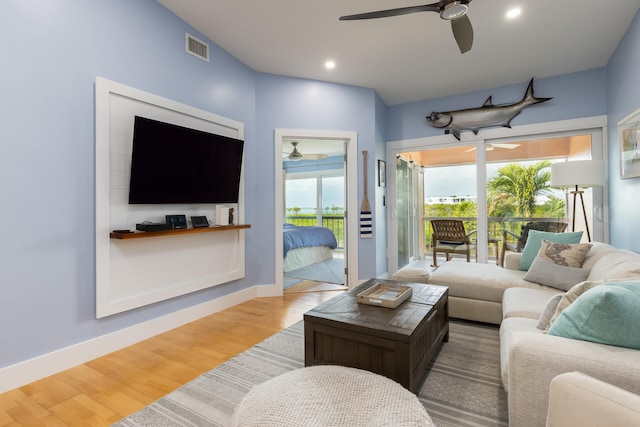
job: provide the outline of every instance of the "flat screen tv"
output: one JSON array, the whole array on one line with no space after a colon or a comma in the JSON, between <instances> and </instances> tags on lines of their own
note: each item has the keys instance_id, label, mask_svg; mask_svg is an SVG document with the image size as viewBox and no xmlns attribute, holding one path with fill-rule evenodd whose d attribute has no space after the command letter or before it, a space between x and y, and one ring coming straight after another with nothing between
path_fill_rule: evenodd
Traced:
<instances>
[{"instance_id":1,"label":"flat screen tv","mask_svg":"<svg viewBox=\"0 0 640 427\"><path fill-rule=\"evenodd\" d=\"M134 124L129 200L129 204L182 204L205 203L238 203L238 198L244 141L241 140L136 116Z\"/></svg>"}]
</instances>

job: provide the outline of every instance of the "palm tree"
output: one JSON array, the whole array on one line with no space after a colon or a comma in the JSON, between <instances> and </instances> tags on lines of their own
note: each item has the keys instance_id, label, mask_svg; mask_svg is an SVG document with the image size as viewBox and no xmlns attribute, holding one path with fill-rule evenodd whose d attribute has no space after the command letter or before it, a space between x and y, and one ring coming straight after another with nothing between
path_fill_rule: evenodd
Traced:
<instances>
[{"instance_id":1,"label":"palm tree","mask_svg":"<svg viewBox=\"0 0 640 427\"><path fill-rule=\"evenodd\" d=\"M533 217L536 205L536 198L550 193L549 183L550 179L549 161L545 160L528 166L512 163L500 168L488 182L488 205L490 216L510 216Z\"/></svg>"}]
</instances>

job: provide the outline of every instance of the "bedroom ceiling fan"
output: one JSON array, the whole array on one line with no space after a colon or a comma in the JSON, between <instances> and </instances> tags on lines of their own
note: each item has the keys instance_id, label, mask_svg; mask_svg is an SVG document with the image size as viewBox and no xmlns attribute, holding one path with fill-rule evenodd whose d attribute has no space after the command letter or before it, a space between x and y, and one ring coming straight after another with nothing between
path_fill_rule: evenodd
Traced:
<instances>
[{"instance_id":1,"label":"bedroom ceiling fan","mask_svg":"<svg viewBox=\"0 0 640 427\"><path fill-rule=\"evenodd\" d=\"M452 32L460 50L463 54L471 49L473 42L473 29L467 14L471 0L442 0L436 3L425 5L399 8L358 14L353 15L341 16L338 20L357 20L381 18L429 11L439 13L442 19L451 21Z\"/></svg>"},{"instance_id":2,"label":"bedroom ceiling fan","mask_svg":"<svg viewBox=\"0 0 640 427\"><path fill-rule=\"evenodd\" d=\"M329 156L326 154L303 154L298 150L297 145L300 143L297 141L292 141L293 150L289 153L284 153L285 160L295 161L302 160L316 160L323 159Z\"/></svg>"}]
</instances>

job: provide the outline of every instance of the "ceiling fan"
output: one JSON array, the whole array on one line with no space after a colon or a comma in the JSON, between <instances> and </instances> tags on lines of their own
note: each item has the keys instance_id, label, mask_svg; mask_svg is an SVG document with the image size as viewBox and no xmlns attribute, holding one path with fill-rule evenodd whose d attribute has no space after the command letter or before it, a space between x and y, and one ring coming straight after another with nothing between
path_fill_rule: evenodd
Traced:
<instances>
[{"instance_id":1,"label":"ceiling fan","mask_svg":"<svg viewBox=\"0 0 640 427\"><path fill-rule=\"evenodd\" d=\"M303 154L298 150L297 145L300 143L297 141L292 141L293 150L289 153L284 153L285 160L295 161L302 160L316 160L323 159L329 156L326 154Z\"/></svg>"},{"instance_id":2,"label":"ceiling fan","mask_svg":"<svg viewBox=\"0 0 640 427\"><path fill-rule=\"evenodd\" d=\"M463 54L471 49L473 42L473 29L467 14L471 0L442 0L436 3L425 5L399 8L379 11L345 16L341 16L338 20L354 20L371 19L387 17L430 11L439 13L442 19L451 21L452 32L460 50Z\"/></svg>"},{"instance_id":3,"label":"ceiling fan","mask_svg":"<svg viewBox=\"0 0 640 427\"><path fill-rule=\"evenodd\" d=\"M496 148L513 149L514 149L520 146L520 144L508 143L487 143L485 149L487 151L492 151ZM472 147L464 151L466 152L470 152L476 150L476 147Z\"/></svg>"}]
</instances>

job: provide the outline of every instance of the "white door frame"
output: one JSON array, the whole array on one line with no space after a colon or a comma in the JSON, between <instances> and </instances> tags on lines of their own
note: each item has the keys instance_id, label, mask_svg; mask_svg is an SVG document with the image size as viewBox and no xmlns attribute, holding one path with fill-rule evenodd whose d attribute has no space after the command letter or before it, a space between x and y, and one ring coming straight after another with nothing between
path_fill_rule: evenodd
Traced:
<instances>
[{"instance_id":1,"label":"white door frame","mask_svg":"<svg viewBox=\"0 0 640 427\"><path fill-rule=\"evenodd\" d=\"M276 256L275 273L276 286L281 292L283 288L283 220L284 216L283 201L282 146L285 139L314 139L343 140L346 144L345 198L346 202L345 219L347 223L347 235L345 235L345 259L348 270L346 285L350 288L358 285L358 241L357 170L357 132L287 129L276 129L274 138L275 148L275 222L274 226L275 236L275 252Z\"/></svg>"}]
</instances>

